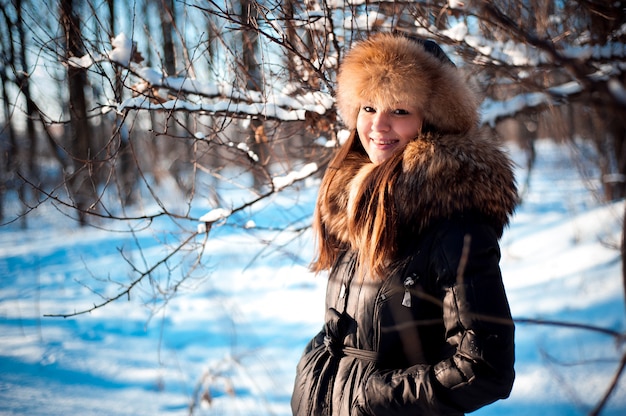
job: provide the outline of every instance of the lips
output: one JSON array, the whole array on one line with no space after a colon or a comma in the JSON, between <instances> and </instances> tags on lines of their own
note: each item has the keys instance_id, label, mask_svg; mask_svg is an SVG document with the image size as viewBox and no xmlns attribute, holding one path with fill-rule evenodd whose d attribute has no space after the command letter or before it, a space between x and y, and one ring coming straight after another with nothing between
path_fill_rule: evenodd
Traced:
<instances>
[{"instance_id":1,"label":"lips","mask_svg":"<svg viewBox=\"0 0 626 416\"><path fill-rule=\"evenodd\" d=\"M396 144L400 141L396 139L388 139L382 138L378 139L374 138L370 138L371 141L377 146L383 147L392 145Z\"/></svg>"}]
</instances>

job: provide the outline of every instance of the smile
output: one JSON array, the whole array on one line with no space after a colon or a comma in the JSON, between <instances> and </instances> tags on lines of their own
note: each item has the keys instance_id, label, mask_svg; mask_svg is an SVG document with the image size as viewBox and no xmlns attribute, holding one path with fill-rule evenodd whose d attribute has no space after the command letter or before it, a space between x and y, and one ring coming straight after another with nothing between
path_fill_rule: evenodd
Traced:
<instances>
[{"instance_id":1,"label":"smile","mask_svg":"<svg viewBox=\"0 0 626 416\"><path fill-rule=\"evenodd\" d=\"M396 139L378 139L370 138L371 141L375 144L380 146L384 146L396 144L400 141Z\"/></svg>"}]
</instances>

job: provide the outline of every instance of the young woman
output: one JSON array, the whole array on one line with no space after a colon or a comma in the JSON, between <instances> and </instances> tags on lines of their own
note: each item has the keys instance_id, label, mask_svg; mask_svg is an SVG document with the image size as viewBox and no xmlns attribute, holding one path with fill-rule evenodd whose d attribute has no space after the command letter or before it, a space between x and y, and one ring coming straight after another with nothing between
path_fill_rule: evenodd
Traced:
<instances>
[{"instance_id":1,"label":"young woman","mask_svg":"<svg viewBox=\"0 0 626 416\"><path fill-rule=\"evenodd\" d=\"M511 162L502 150L478 131L478 100L461 74L435 43L391 34L379 34L357 44L343 59L337 81L337 107L351 135L330 164L321 185L315 216L318 250L312 269L318 272L329 271L324 329L309 342L298 365L291 405L294 415L462 415L510 394L514 378L514 327L501 278L499 240L518 199Z\"/></svg>"}]
</instances>

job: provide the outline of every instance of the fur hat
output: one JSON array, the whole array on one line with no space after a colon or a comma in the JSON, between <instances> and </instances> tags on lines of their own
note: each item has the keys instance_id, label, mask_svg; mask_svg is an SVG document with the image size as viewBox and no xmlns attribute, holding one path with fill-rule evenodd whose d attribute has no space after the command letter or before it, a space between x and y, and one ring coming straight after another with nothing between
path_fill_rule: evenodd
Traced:
<instances>
[{"instance_id":1,"label":"fur hat","mask_svg":"<svg viewBox=\"0 0 626 416\"><path fill-rule=\"evenodd\" d=\"M416 106L422 113L425 125L443 133L459 133L464 132L477 125L479 117L478 112L478 99L461 73L434 42L430 41L423 42L400 35L388 33L378 33L357 44L347 53L340 66L337 78L337 104L339 113L350 130L355 129L358 112L363 101L378 103L391 107L400 102L406 102Z\"/></svg>"}]
</instances>

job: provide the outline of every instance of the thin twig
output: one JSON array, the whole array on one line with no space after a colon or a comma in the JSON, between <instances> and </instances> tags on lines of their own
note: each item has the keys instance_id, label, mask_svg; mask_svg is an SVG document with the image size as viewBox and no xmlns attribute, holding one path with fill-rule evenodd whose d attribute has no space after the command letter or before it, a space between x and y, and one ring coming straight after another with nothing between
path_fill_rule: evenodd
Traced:
<instances>
[{"instance_id":1,"label":"thin twig","mask_svg":"<svg viewBox=\"0 0 626 416\"><path fill-rule=\"evenodd\" d=\"M95 310L103 307L125 296L130 298L130 294L134 287L153 272L161 265L165 263L197 236L197 233L193 233L185 240L175 248L175 249L145 272L141 273L139 277L130 283L127 288L116 295L108 298L104 301L89 308L65 314L44 314L43 317L56 317L67 318L89 313Z\"/></svg>"},{"instance_id":2,"label":"thin twig","mask_svg":"<svg viewBox=\"0 0 626 416\"><path fill-rule=\"evenodd\" d=\"M604 407L615 390L617 386L619 380L623 372L626 367L626 350L621 358L620 365L614 376L612 381L609 387L600 401L594 409L590 412L589 416L598 416Z\"/></svg>"},{"instance_id":3,"label":"thin twig","mask_svg":"<svg viewBox=\"0 0 626 416\"><path fill-rule=\"evenodd\" d=\"M622 342L626 340L626 334L615 330L610 329L587 324L570 322L547 320L531 318L514 318L514 323L525 324L531 324L551 326L556 326L570 328L587 330L600 333L611 336Z\"/></svg>"}]
</instances>

